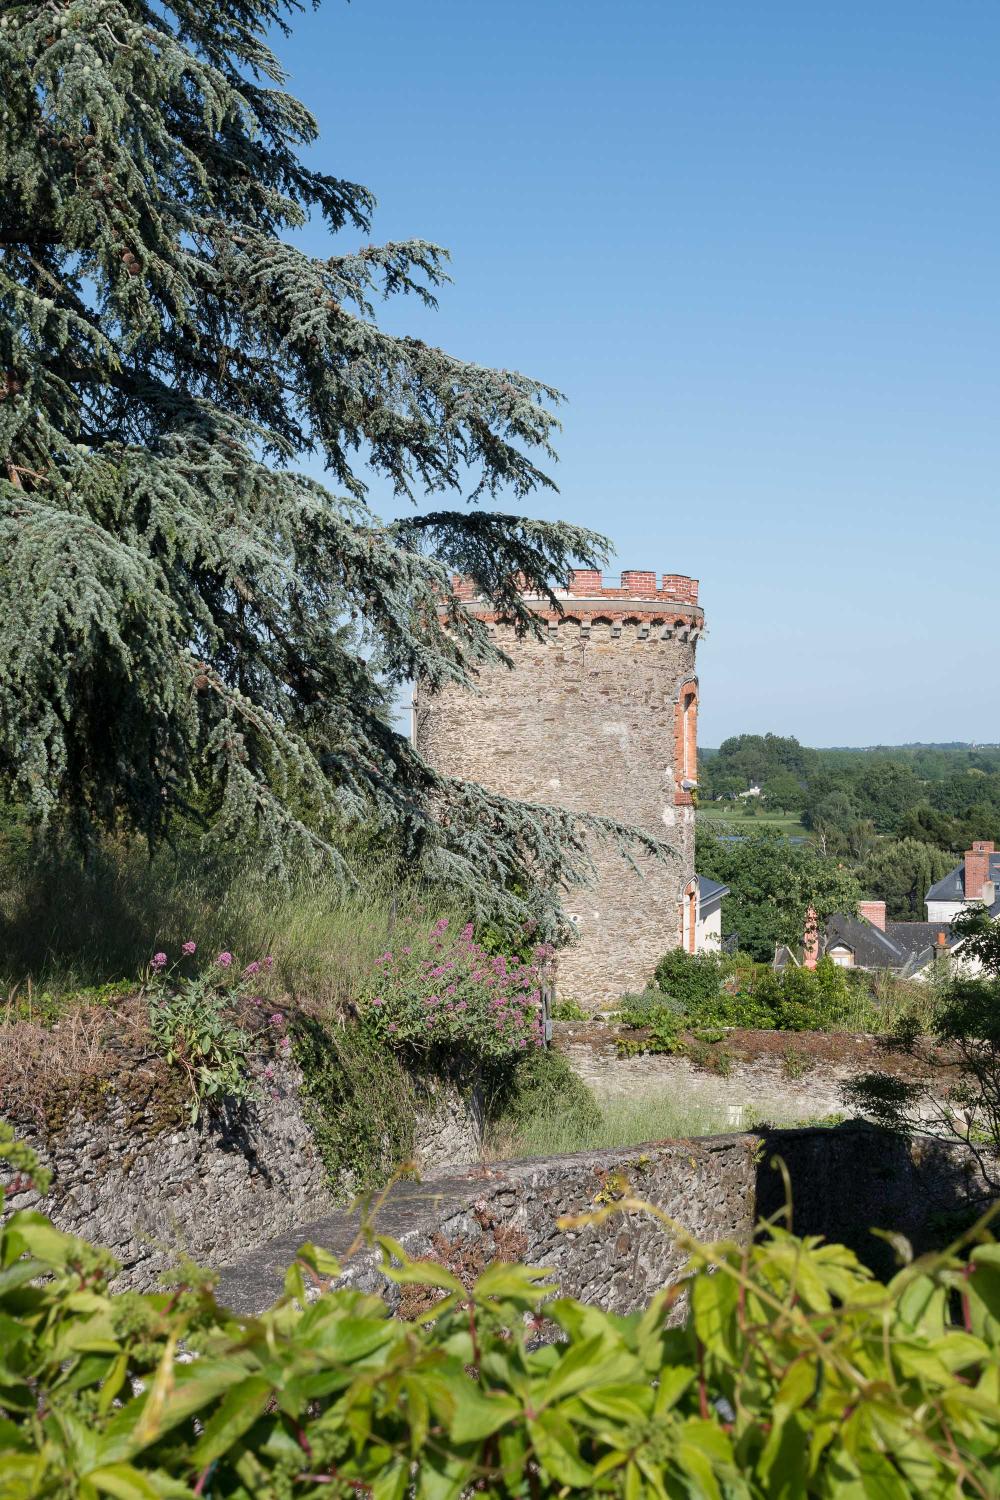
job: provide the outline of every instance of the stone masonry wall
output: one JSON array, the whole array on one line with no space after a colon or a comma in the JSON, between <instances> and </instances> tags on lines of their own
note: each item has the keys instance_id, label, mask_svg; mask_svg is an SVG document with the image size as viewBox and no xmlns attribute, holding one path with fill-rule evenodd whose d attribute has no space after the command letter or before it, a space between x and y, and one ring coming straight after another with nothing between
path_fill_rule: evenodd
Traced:
<instances>
[{"instance_id":1,"label":"stone masonry wall","mask_svg":"<svg viewBox=\"0 0 1000 1500\"><path fill-rule=\"evenodd\" d=\"M117 1287L147 1287L182 1254L205 1266L225 1266L295 1224L333 1210L334 1204L324 1167L303 1114L299 1096L300 1074L290 1063L278 1063L259 1104L233 1117L191 1125L174 1119L164 1128L153 1078L144 1099L133 1084L126 1099L109 1083L101 1116L73 1111L53 1139L46 1139L36 1120L12 1120L18 1137L31 1145L54 1176L47 1196L27 1191L7 1199L4 1212L39 1207L61 1228L109 1249L124 1266ZM427 1174L477 1160L482 1150L482 1102L447 1083L420 1078L425 1101L415 1129L415 1162Z\"/></svg>"},{"instance_id":2,"label":"stone masonry wall","mask_svg":"<svg viewBox=\"0 0 1000 1500\"><path fill-rule=\"evenodd\" d=\"M572 1231L558 1228L558 1219L590 1213L613 1200L625 1182L636 1197L657 1207L698 1239L747 1241L758 1220L782 1213L786 1205L784 1179L775 1162L784 1162L790 1178L794 1231L848 1244L879 1275L893 1273L894 1250L870 1230L900 1230L918 1253L940 1246L981 1208L986 1185L968 1149L920 1138L909 1141L856 1122L834 1129L791 1130L655 1143L636 1147L498 1164L494 1168L446 1174L421 1183L398 1183L377 1216L375 1230L399 1241L411 1257L436 1259L460 1275L475 1276L496 1258L550 1268L564 1293L621 1313L629 1312L678 1279L686 1259L669 1230L646 1214L618 1214ZM378 1270L379 1255L363 1246L356 1214L340 1212L306 1223L260 1247L221 1275L219 1298L245 1316L265 1309L280 1294L283 1273L302 1242L309 1241L338 1254L345 1271L339 1282L381 1294L408 1317L417 1310Z\"/></svg>"},{"instance_id":3,"label":"stone masonry wall","mask_svg":"<svg viewBox=\"0 0 1000 1500\"><path fill-rule=\"evenodd\" d=\"M558 1229L558 1218L590 1212L612 1198L619 1173L640 1197L659 1206L699 1238L748 1237L753 1225L757 1137L738 1136L505 1163L476 1172L447 1174L423 1183L398 1183L377 1216L376 1231L396 1238L411 1256L440 1258L457 1271L473 1274L498 1257L551 1268L566 1294L624 1313L643 1305L656 1290L677 1280L685 1258L668 1232L646 1215L614 1216L603 1223L566 1231ZM302 1243L309 1240L344 1257L356 1240L359 1226L356 1214L336 1213L304 1225L266 1245L223 1273L218 1295L225 1304L244 1315L261 1311L280 1294L282 1274ZM377 1254L361 1248L346 1262L347 1282L399 1302L399 1290L380 1275Z\"/></svg>"},{"instance_id":4,"label":"stone masonry wall","mask_svg":"<svg viewBox=\"0 0 1000 1500\"><path fill-rule=\"evenodd\" d=\"M616 1046L620 1035L634 1042L636 1034L602 1022L554 1022L553 1044L601 1103L666 1097L697 1119L699 1111L734 1130L814 1121L846 1111L841 1088L855 1075L870 1070L886 1071L908 1079L924 1078L929 1070L918 1054L888 1051L876 1038L859 1034L730 1030L710 1046L692 1037L687 1051L675 1054L641 1053L620 1057Z\"/></svg>"},{"instance_id":5,"label":"stone masonry wall","mask_svg":"<svg viewBox=\"0 0 1000 1500\"><path fill-rule=\"evenodd\" d=\"M686 686L695 695L695 640L703 624L693 580L675 580L658 589L655 574L623 574L623 589L605 589L598 574L578 574L561 618L539 602L535 611L545 620L544 639L518 639L510 626L486 616L498 642L515 666L484 671L476 694L449 687L432 696L417 688L415 716L417 747L436 768L517 798L615 818L663 839L675 852L666 865L641 856L639 874L606 845L592 849L597 880L566 897L579 940L559 957L557 992L593 1009L645 984L662 953L681 941L681 905L694 873L694 813L689 792L680 787L686 769L676 764L680 693ZM694 745L694 707L686 727L690 745ZM482 615L483 605L470 598L467 606Z\"/></svg>"}]
</instances>

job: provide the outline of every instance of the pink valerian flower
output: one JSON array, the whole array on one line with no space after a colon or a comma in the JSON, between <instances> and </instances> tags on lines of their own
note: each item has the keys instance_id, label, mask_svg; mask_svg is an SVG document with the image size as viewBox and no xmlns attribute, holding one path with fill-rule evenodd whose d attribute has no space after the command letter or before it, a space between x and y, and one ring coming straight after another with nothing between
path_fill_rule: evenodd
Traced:
<instances>
[{"instance_id":1,"label":"pink valerian flower","mask_svg":"<svg viewBox=\"0 0 1000 1500\"><path fill-rule=\"evenodd\" d=\"M394 960L391 951L386 951L379 957L378 962L381 963L390 963Z\"/></svg>"},{"instance_id":2,"label":"pink valerian flower","mask_svg":"<svg viewBox=\"0 0 1000 1500\"><path fill-rule=\"evenodd\" d=\"M449 919L446 917L441 917L432 929L432 936L439 937L445 933L449 926Z\"/></svg>"},{"instance_id":3,"label":"pink valerian flower","mask_svg":"<svg viewBox=\"0 0 1000 1500\"><path fill-rule=\"evenodd\" d=\"M261 969L261 964L257 961L252 961L246 965L243 971L244 976L252 976L258 974Z\"/></svg>"},{"instance_id":4,"label":"pink valerian flower","mask_svg":"<svg viewBox=\"0 0 1000 1500\"><path fill-rule=\"evenodd\" d=\"M292 1047L291 1038L286 1035L281 1038L279 1044L281 1050L286 1052Z\"/></svg>"},{"instance_id":5,"label":"pink valerian flower","mask_svg":"<svg viewBox=\"0 0 1000 1500\"><path fill-rule=\"evenodd\" d=\"M402 954L409 956L412 952L412 946L404 946L401 950Z\"/></svg>"},{"instance_id":6,"label":"pink valerian flower","mask_svg":"<svg viewBox=\"0 0 1000 1500\"><path fill-rule=\"evenodd\" d=\"M263 1069L263 1074L264 1078L269 1080L273 1078L275 1074L275 1068L273 1062L269 1062Z\"/></svg>"},{"instance_id":7,"label":"pink valerian flower","mask_svg":"<svg viewBox=\"0 0 1000 1500\"><path fill-rule=\"evenodd\" d=\"M196 951L196 942L188 940L181 945L181 953L185 956L193 956Z\"/></svg>"},{"instance_id":8,"label":"pink valerian flower","mask_svg":"<svg viewBox=\"0 0 1000 1500\"><path fill-rule=\"evenodd\" d=\"M387 1030L393 1033L398 1030L398 1025L394 1022L390 1022L388 1025Z\"/></svg>"},{"instance_id":9,"label":"pink valerian flower","mask_svg":"<svg viewBox=\"0 0 1000 1500\"><path fill-rule=\"evenodd\" d=\"M454 996L457 992L457 986L453 984L448 986L445 992L446 996L450 997Z\"/></svg>"},{"instance_id":10,"label":"pink valerian flower","mask_svg":"<svg viewBox=\"0 0 1000 1500\"><path fill-rule=\"evenodd\" d=\"M156 971L158 971L167 965L167 955L163 952L158 952L152 956L150 967Z\"/></svg>"},{"instance_id":11,"label":"pink valerian flower","mask_svg":"<svg viewBox=\"0 0 1000 1500\"><path fill-rule=\"evenodd\" d=\"M269 971L273 968L274 960L271 955L266 955L262 962L265 970Z\"/></svg>"},{"instance_id":12,"label":"pink valerian flower","mask_svg":"<svg viewBox=\"0 0 1000 1500\"><path fill-rule=\"evenodd\" d=\"M276 1012L269 1017L269 1024L277 1029L283 1028L285 1023L285 1019L282 1013Z\"/></svg>"},{"instance_id":13,"label":"pink valerian flower","mask_svg":"<svg viewBox=\"0 0 1000 1500\"><path fill-rule=\"evenodd\" d=\"M468 941L472 939L474 930L473 925L470 921L464 927L461 935L463 940Z\"/></svg>"},{"instance_id":14,"label":"pink valerian flower","mask_svg":"<svg viewBox=\"0 0 1000 1500\"><path fill-rule=\"evenodd\" d=\"M216 960L216 964L227 969L232 965L233 959L232 952L224 951L218 954Z\"/></svg>"}]
</instances>

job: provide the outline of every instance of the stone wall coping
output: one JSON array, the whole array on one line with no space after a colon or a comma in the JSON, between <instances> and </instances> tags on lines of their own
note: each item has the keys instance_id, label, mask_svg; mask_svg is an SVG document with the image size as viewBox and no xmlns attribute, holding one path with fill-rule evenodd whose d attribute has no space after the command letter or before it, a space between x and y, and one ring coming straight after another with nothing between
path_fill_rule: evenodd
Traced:
<instances>
[{"instance_id":1,"label":"stone wall coping","mask_svg":"<svg viewBox=\"0 0 1000 1500\"><path fill-rule=\"evenodd\" d=\"M951 1060L947 1049L920 1039L911 1050L894 1049L888 1039L875 1034L863 1033L712 1027L710 1031L723 1033L718 1045L741 1060L783 1063L791 1053L808 1068L834 1065L848 1070L866 1063L900 1075L924 1076L931 1069L937 1070ZM586 1048L596 1054L619 1060L616 1045L619 1039L639 1044L648 1033L595 1017L584 1021L553 1021L553 1044L557 1049ZM683 1054L642 1054L659 1057L666 1063L685 1058ZM680 1028L680 1036L697 1040L696 1034Z\"/></svg>"}]
</instances>

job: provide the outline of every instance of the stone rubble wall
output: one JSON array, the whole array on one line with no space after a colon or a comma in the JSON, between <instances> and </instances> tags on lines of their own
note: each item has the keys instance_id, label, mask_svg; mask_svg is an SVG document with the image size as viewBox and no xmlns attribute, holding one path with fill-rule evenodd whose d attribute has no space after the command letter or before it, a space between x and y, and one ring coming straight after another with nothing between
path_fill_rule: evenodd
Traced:
<instances>
[{"instance_id":1,"label":"stone rubble wall","mask_svg":"<svg viewBox=\"0 0 1000 1500\"><path fill-rule=\"evenodd\" d=\"M620 1193L620 1180L626 1181L636 1196L657 1206L701 1239L748 1238L753 1224L758 1137L740 1135L506 1163L468 1173L453 1172L421 1183L399 1182L377 1216L375 1230L398 1240L410 1256L438 1258L460 1273L474 1274L496 1258L550 1267L564 1294L622 1313L641 1307L655 1291L678 1280L686 1257L669 1232L647 1214L613 1215L602 1223L561 1231L557 1220L598 1210ZM358 1215L341 1211L302 1225L259 1249L222 1274L219 1299L239 1313L260 1312L280 1295L283 1274L300 1244L310 1240L343 1258L358 1239ZM394 1305L400 1301L399 1289L380 1274L378 1254L363 1247L345 1261L344 1283L385 1294Z\"/></svg>"},{"instance_id":2,"label":"stone rubble wall","mask_svg":"<svg viewBox=\"0 0 1000 1500\"><path fill-rule=\"evenodd\" d=\"M131 1086L127 1100L109 1085L100 1116L74 1109L53 1139L46 1138L35 1120L13 1120L18 1137L33 1147L54 1176L45 1198L32 1191L9 1197L4 1212L30 1207L46 1212L58 1227L109 1249L124 1267L116 1286L146 1288L182 1255L211 1268L230 1264L293 1225L332 1211L334 1203L323 1164L303 1112L299 1092L301 1077L293 1064L275 1063L274 1076L259 1103L239 1113L191 1124L174 1116L165 1126L153 1079L144 1098ZM431 1091L415 1131L415 1160L424 1173L478 1160L482 1147L482 1111L474 1093L468 1097L452 1085L420 1079L422 1089Z\"/></svg>"},{"instance_id":3,"label":"stone rubble wall","mask_svg":"<svg viewBox=\"0 0 1000 1500\"><path fill-rule=\"evenodd\" d=\"M636 1197L654 1205L699 1239L747 1241L759 1219L782 1215L787 1205L779 1157L791 1180L793 1230L847 1244L879 1275L893 1274L894 1249L870 1230L900 1229L918 1254L943 1244L978 1212L988 1188L969 1150L920 1137L910 1142L856 1122L835 1129L816 1128L655 1143L626 1150L581 1153L504 1164L417 1183L398 1182L376 1218L374 1229L399 1241L412 1258L432 1257L460 1275L474 1276L495 1258L551 1268L563 1293L623 1314L643 1306L655 1292L678 1281L687 1258L669 1229L647 1214L614 1214L602 1223L561 1231L558 1219L596 1211L619 1195L624 1180ZM345 1270L338 1283L378 1293L406 1317L420 1313L411 1288L401 1290L381 1274L378 1255L362 1244L357 1214L338 1212L304 1224L261 1247L223 1272L218 1294L222 1302L244 1316L260 1312L280 1296L283 1274L302 1242L310 1241L337 1254Z\"/></svg>"},{"instance_id":4,"label":"stone rubble wall","mask_svg":"<svg viewBox=\"0 0 1000 1500\"><path fill-rule=\"evenodd\" d=\"M642 1053L620 1057L617 1047L619 1036L634 1041L636 1033L598 1022L554 1022L553 1044L601 1103L663 1095L675 1100L686 1110L710 1113L734 1130L816 1121L845 1112L842 1088L855 1074L875 1069L914 1079L927 1073L919 1057L889 1052L873 1037L843 1033L815 1033L731 1031L715 1044L700 1044L693 1038L688 1051L674 1054Z\"/></svg>"}]
</instances>

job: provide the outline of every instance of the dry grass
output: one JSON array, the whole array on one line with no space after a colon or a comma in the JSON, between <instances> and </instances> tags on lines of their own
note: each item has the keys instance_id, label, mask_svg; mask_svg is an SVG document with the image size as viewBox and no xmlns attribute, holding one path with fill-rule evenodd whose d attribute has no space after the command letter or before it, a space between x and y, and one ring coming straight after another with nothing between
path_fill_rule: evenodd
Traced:
<instances>
[{"instance_id":1,"label":"dry grass","mask_svg":"<svg viewBox=\"0 0 1000 1500\"><path fill-rule=\"evenodd\" d=\"M0 1114L18 1119L33 1118L41 1122L45 1115L47 1102L56 1094L67 1095L84 1090L87 1081L121 1076L125 1071L143 1067L152 1059L145 1001L133 997L112 1009L92 1005L68 1010L54 1025L12 1017L10 1007L0 1014Z\"/></svg>"}]
</instances>

